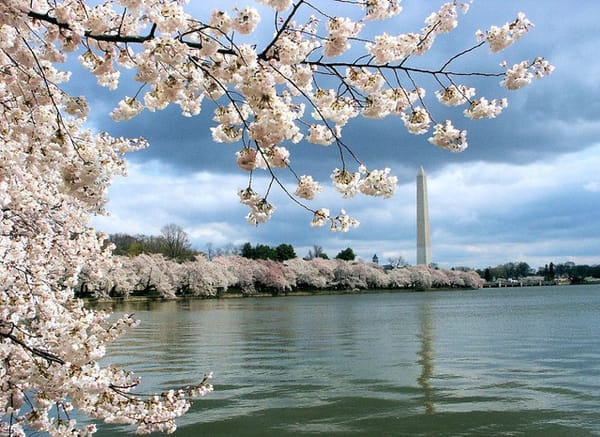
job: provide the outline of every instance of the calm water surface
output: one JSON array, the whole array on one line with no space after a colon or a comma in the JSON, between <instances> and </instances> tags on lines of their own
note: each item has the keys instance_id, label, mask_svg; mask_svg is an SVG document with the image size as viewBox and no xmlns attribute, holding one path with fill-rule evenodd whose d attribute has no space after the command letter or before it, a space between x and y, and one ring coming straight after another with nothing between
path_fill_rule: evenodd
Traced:
<instances>
[{"instance_id":1,"label":"calm water surface","mask_svg":"<svg viewBox=\"0 0 600 437\"><path fill-rule=\"evenodd\" d=\"M124 365L143 377L142 392L155 391L193 383L206 371L213 370L215 393L195 402L189 413L178 421L177 436L226 435L284 436L289 435L420 435L424 436L471 435L582 436L600 435L600 286L570 286L566 287L540 287L467 291L268 298L152 303L130 303L116 307L117 312L133 312L143 323L110 349L108 361ZM100 425L98 436L122 435L131 429Z\"/></svg>"}]
</instances>

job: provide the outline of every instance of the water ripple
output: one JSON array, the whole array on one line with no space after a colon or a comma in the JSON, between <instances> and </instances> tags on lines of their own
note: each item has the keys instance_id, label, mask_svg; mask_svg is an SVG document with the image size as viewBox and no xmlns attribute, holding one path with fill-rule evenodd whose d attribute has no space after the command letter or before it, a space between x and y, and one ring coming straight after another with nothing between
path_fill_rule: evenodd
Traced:
<instances>
[{"instance_id":1,"label":"water ripple","mask_svg":"<svg viewBox=\"0 0 600 437\"><path fill-rule=\"evenodd\" d=\"M586 436L600 433L600 287L538 288L474 292L373 294L352 296L328 296L291 299L249 299L157 304L135 310L143 324L110 350L108 361L125 365L143 376L144 389L163 389L195 382L207 370L215 371L215 393L194 404L190 412L179 421L178 436L213 435L283 436L310 435L456 436L487 435L565 435ZM120 435L129 429L100 426L99 436Z\"/></svg>"}]
</instances>

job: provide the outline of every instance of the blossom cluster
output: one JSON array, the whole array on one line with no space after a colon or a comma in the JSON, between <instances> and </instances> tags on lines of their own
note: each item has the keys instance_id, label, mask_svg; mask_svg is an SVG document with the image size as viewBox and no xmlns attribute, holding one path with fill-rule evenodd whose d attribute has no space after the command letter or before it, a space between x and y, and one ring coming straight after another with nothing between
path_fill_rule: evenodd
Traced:
<instances>
[{"instance_id":1,"label":"blossom cluster","mask_svg":"<svg viewBox=\"0 0 600 437\"><path fill-rule=\"evenodd\" d=\"M465 109L464 114L468 117L473 119L488 118L494 118L500 114L504 108L508 107L508 103L507 99L493 99L492 101L488 101L484 96L482 98L472 101L469 108Z\"/></svg>"},{"instance_id":2,"label":"blossom cluster","mask_svg":"<svg viewBox=\"0 0 600 437\"><path fill-rule=\"evenodd\" d=\"M324 45L324 55L328 57L334 57L342 54L351 47L349 40L357 36L364 25L357 23L346 17L335 17L327 21L326 27L328 31L328 35Z\"/></svg>"},{"instance_id":3,"label":"blossom cluster","mask_svg":"<svg viewBox=\"0 0 600 437\"><path fill-rule=\"evenodd\" d=\"M534 78L539 79L544 77L550 74L554 71L554 67L546 60L538 56L533 62L525 61L515 64L506 70L505 77L501 82L501 85L510 90L515 90L523 87L531 83Z\"/></svg>"},{"instance_id":4,"label":"blossom cluster","mask_svg":"<svg viewBox=\"0 0 600 437\"><path fill-rule=\"evenodd\" d=\"M448 87L446 87L443 91L437 90L435 91L436 96L441 103L448 106L458 106L464 104L469 101L469 99L475 95L475 88L452 84Z\"/></svg>"},{"instance_id":5,"label":"blossom cluster","mask_svg":"<svg viewBox=\"0 0 600 437\"><path fill-rule=\"evenodd\" d=\"M250 212L247 214L246 219L250 224L256 225L268 221L275 210L274 206L268 202L266 198L261 196L250 187L238 191L240 202L246 205L250 208Z\"/></svg>"},{"instance_id":6,"label":"blossom cluster","mask_svg":"<svg viewBox=\"0 0 600 437\"><path fill-rule=\"evenodd\" d=\"M366 11L365 20L383 20L397 15L402 12L402 7L400 6L401 0L362 0L357 3Z\"/></svg>"},{"instance_id":7,"label":"blossom cluster","mask_svg":"<svg viewBox=\"0 0 600 437\"><path fill-rule=\"evenodd\" d=\"M352 228L360 225L359 221L351 217L342 209L338 215L332 216L329 209L325 208L320 208L314 212L313 219L311 223L311 227L322 227L329 223L330 230L336 232L346 232Z\"/></svg>"},{"instance_id":8,"label":"blossom cluster","mask_svg":"<svg viewBox=\"0 0 600 437\"><path fill-rule=\"evenodd\" d=\"M396 61L402 61L412 55L420 55L424 53L432 47L437 35L449 32L458 26L457 9L459 6L464 14L468 11L469 5L464 3L455 2L444 3L438 12L434 12L426 18L425 24L420 33L402 33L395 36L389 34L385 32L375 37L373 42L367 42L365 45L366 51L374 57L374 62L379 65L386 64Z\"/></svg>"},{"instance_id":9,"label":"blossom cluster","mask_svg":"<svg viewBox=\"0 0 600 437\"><path fill-rule=\"evenodd\" d=\"M498 52L505 49L513 44L527 33L534 24L526 17L524 13L520 12L517 17L513 22L507 23L501 26L491 26L485 33L480 30L477 33L477 38L488 43L491 52Z\"/></svg>"},{"instance_id":10,"label":"blossom cluster","mask_svg":"<svg viewBox=\"0 0 600 437\"><path fill-rule=\"evenodd\" d=\"M434 128L434 135L428 139L431 143L439 147L455 152L462 152L467 148L466 133L464 130L460 130L454 127L450 121L446 120L445 124L436 124Z\"/></svg>"},{"instance_id":11,"label":"blossom cluster","mask_svg":"<svg viewBox=\"0 0 600 437\"><path fill-rule=\"evenodd\" d=\"M375 196L380 196L386 198L390 197L394 194L397 183L397 177L389 175L391 168L368 170L364 165L360 165L358 172L350 172L344 169L335 169L331 176L334 185L337 191L347 198L352 197L358 193Z\"/></svg>"},{"instance_id":12,"label":"blossom cluster","mask_svg":"<svg viewBox=\"0 0 600 437\"><path fill-rule=\"evenodd\" d=\"M314 199L317 194L322 191L322 186L317 182L309 175L302 175L299 179L297 188L294 194L300 198L308 200Z\"/></svg>"}]
</instances>

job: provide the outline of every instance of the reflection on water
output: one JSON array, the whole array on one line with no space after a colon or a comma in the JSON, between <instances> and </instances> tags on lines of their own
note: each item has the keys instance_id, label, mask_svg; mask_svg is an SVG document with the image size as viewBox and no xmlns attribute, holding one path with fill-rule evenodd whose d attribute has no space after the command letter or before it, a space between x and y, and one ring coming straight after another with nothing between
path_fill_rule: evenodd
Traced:
<instances>
[{"instance_id":1,"label":"reflection on water","mask_svg":"<svg viewBox=\"0 0 600 437\"><path fill-rule=\"evenodd\" d=\"M423 401L427 415L435 413L434 396L431 380L433 374L434 362L433 339L434 335L432 322L429 305L426 301L419 305L420 327L420 336L421 347L418 352L419 358L418 363L421 367L421 372L417 380L419 385L423 391Z\"/></svg>"},{"instance_id":2,"label":"reflection on water","mask_svg":"<svg viewBox=\"0 0 600 437\"><path fill-rule=\"evenodd\" d=\"M132 303L117 307L118 311L135 313L143 323L109 351L109 362L123 364L143 377L143 392L193 383L207 370L215 371L215 393L195 403L189 413L180 420L177 436L216 435L285 436L322 433L328 435L568 435L583 436L600 434L600 287L556 287L449 292L406 293L171 302ZM122 435L128 429L101 425L99 435Z\"/></svg>"}]
</instances>

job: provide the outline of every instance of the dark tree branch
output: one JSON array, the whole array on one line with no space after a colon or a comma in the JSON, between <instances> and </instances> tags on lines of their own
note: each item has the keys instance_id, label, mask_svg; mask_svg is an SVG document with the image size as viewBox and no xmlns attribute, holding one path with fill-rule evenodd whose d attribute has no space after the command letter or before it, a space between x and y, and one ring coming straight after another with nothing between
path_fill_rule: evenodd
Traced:
<instances>
[{"instance_id":1,"label":"dark tree branch","mask_svg":"<svg viewBox=\"0 0 600 437\"><path fill-rule=\"evenodd\" d=\"M300 0L297 4L295 4L292 10L279 30L272 40L262 52L262 53L258 55L259 58L265 60L267 59L267 55L270 49L275 45L277 41L284 31L288 29L288 25L294 16L297 11L304 2L304 0Z\"/></svg>"},{"instance_id":2,"label":"dark tree branch","mask_svg":"<svg viewBox=\"0 0 600 437\"><path fill-rule=\"evenodd\" d=\"M424 69L411 67L407 67L399 65L386 64L382 65L376 65L369 63L347 62L325 62L320 60L314 61L307 60L302 63L307 65L330 69L337 67L345 67L364 68L369 69L376 68L382 70L391 70L393 71L402 70L406 72L433 75L466 76L495 77L500 77L506 75L503 73L470 72L444 71L444 67L449 63L447 63L441 68L437 70ZM453 57L454 60L457 57Z\"/></svg>"},{"instance_id":3,"label":"dark tree branch","mask_svg":"<svg viewBox=\"0 0 600 437\"><path fill-rule=\"evenodd\" d=\"M155 38L156 24L153 24L148 35L131 36L118 34L113 35L109 34L94 34L88 31L84 32L84 35L88 38L98 41L132 43L142 43ZM46 22L57 26L62 29L72 30L70 24L60 22L54 17L50 16L48 13L44 14L32 11L28 11L28 16L34 19Z\"/></svg>"},{"instance_id":4,"label":"dark tree branch","mask_svg":"<svg viewBox=\"0 0 600 437\"><path fill-rule=\"evenodd\" d=\"M0 332L0 337L7 338L19 345L29 352L46 360L52 362L64 365L66 362L59 357L46 351L40 349L36 347L32 347L27 345L26 343L19 339L11 333Z\"/></svg>"},{"instance_id":5,"label":"dark tree branch","mask_svg":"<svg viewBox=\"0 0 600 437\"><path fill-rule=\"evenodd\" d=\"M441 70L445 70L446 67L452 62L458 58L482 46L485 42L486 41L481 41L481 42L474 46L468 49L462 51L451 57L440 69Z\"/></svg>"}]
</instances>

